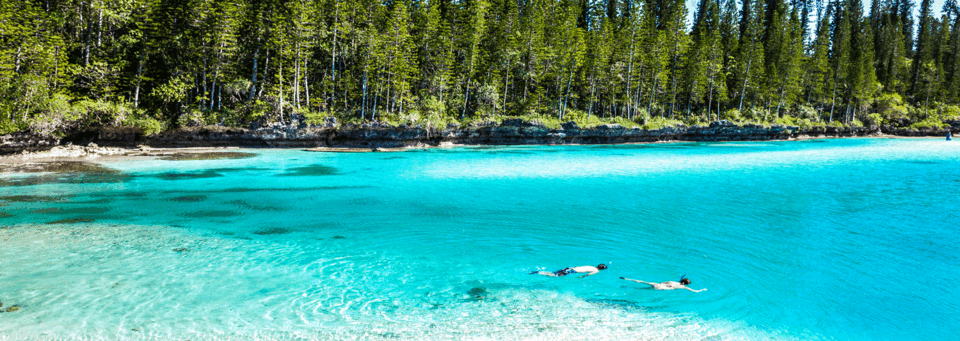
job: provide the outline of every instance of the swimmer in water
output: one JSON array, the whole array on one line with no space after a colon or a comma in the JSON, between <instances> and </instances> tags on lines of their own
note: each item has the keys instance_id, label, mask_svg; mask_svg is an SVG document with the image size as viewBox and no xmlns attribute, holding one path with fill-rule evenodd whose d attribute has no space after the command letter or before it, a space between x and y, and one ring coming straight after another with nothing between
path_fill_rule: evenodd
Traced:
<instances>
[{"instance_id":1,"label":"swimmer in water","mask_svg":"<svg viewBox=\"0 0 960 341\"><path fill-rule=\"evenodd\" d=\"M693 292L697 292L706 291L706 288L699 290L695 290L687 287L691 282L689 279L685 278L685 275L681 277L679 282L674 281L670 281L659 283L655 283L621 277L619 278L622 279L632 281L639 283L650 285L653 289L658 290L668 290L685 289Z\"/></svg>"},{"instance_id":2,"label":"swimmer in water","mask_svg":"<svg viewBox=\"0 0 960 341\"><path fill-rule=\"evenodd\" d=\"M544 271L534 271L529 274L536 274L553 277L560 277L576 273L585 273L578 278L583 278L597 273L601 270L607 269L607 266L604 264L600 264L595 267L593 266L584 266L570 267L559 270L554 272Z\"/></svg>"}]
</instances>

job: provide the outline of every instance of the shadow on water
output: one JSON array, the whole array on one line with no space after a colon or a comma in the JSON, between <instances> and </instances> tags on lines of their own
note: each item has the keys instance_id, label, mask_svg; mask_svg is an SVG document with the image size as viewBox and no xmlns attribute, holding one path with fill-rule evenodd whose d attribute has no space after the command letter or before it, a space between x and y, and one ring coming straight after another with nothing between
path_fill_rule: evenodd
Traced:
<instances>
[{"instance_id":1,"label":"shadow on water","mask_svg":"<svg viewBox=\"0 0 960 341\"><path fill-rule=\"evenodd\" d=\"M278 176L317 176L340 175L339 171L335 167L326 166L318 164L308 166L291 168L284 173Z\"/></svg>"}]
</instances>

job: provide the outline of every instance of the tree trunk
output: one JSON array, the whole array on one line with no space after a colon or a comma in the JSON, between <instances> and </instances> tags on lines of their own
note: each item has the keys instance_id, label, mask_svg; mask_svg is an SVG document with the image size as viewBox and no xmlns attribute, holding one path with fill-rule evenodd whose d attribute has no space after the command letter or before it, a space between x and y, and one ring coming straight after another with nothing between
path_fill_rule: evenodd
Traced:
<instances>
[{"instance_id":1,"label":"tree trunk","mask_svg":"<svg viewBox=\"0 0 960 341\"><path fill-rule=\"evenodd\" d=\"M254 95L256 92L258 59L259 49L259 45L255 51L253 59L253 69L251 79L251 83L250 94L247 100L249 102L253 101Z\"/></svg>"},{"instance_id":2,"label":"tree trunk","mask_svg":"<svg viewBox=\"0 0 960 341\"><path fill-rule=\"evenodd\" d=\"M330 104L328 107L330 112L334 111L336 88L335 90L336 82L336 72L335 68L337 56L336 50L337 46L337 41L339 18L339 0L337 0L334 5L336 7L335 11L334 22L334 34L332 50L331 67L331 87Z\"/></svg>"},{"instance_id":3,"label":"tree trunk","mask_svg":"<svg viewBox=\"0 0 960 341\"><path fill-rule=\"evenodd\" d=\"M746 71L744 75L744 80L742 88L740 101L738 107L738 112L739 110L742 114L742 107L746 89L747 82L749 78L749 72L752 65L752 59L749 59Z\"/></svg>"},{"instance_id":4,"label":"tree trunk","mask_svg":"<svg viewBox=\"0 0 960 341\"><path fill-rule=\"evenodd\" d=\"M310 103L309 80L309 76L308 67L309 57L304 56L303 65L303 82L304 86L305 96L307 111L310 111Z\"/></svg>"},{"instance_id":5,"label":"tree trunk","mask_svg":"<svg viewBox=\"0 0 960 341\"><path fill-rule=\"evenodd\" d=\"M100 48L102 39L101 40L102 35L103 9L103 1L101 0L100 3L98 14L98 18L97 39L97 43L96 45L98 49Z\"/></svg>"},{"instance_id":6,"label":"tree trunk","mask_svg":"<svg viewBox=\"0 0 960 341\"><path fill-rule=\"evenodd\" d=\"M296 109L299 110L300 108L300 66L301 58L300 60L301 53L300 42L298 41L296 45L297 55L295 62L294 87L294 95L293 101L294 99Z\"/></svg>"},{"instance_id":7,"label":"tree trunk","mask_svg":"<svg viewBox=\"0 0 960 341\"><path fill-rule=\"evenodd\" d=\"M143 74L142 69L143 71L143 53L141 53L138 59L138 65L137 80L135 89L134 94L134 99L135 109L138 108L139 100L139 95L141 84Z\"/></svg>"},{"instance_id":8,"label":"tree trunk","mask_svg":"<svg viewBox=\"0 0 960 341\"><path fill-rule=\"evenodd\" d=\"M260 87L256 96L258 98L263 95L262 94L266 84L268 74L270 58L270 54L271 50L269 49L268 49L266 54L263 73L263 76L260 82Z\"/></svg>"}]
</instances>

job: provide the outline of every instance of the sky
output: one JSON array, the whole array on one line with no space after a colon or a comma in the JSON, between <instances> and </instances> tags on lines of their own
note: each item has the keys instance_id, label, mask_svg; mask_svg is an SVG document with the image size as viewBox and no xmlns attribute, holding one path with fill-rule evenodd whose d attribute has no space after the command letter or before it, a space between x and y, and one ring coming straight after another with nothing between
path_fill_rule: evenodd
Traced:
<instances>
[{"instance_id":1,"label":"sky","mask_svg":"<svg viewBox=\"0 0 960 341\"><path fill-rule=\"evenodd\" d=\"M692 26L692 21L696 11L699 0L686 0L686 3L688 11L687 26L688 28ZM942 13L942 9L946 0L934 0L932 7L935 17L939 18ZM919 15L919 7L922 0L915 0L914 11L914 19ZM863 1L865 8L864 13L870 13L871 1ZM811 17L811 22L815 22L816 18ZM915 19L915 24L919 21ZM741 3L742 0L737 0ZM811 14L815 16L815 13Z\"/></svg>"}]
</instances>

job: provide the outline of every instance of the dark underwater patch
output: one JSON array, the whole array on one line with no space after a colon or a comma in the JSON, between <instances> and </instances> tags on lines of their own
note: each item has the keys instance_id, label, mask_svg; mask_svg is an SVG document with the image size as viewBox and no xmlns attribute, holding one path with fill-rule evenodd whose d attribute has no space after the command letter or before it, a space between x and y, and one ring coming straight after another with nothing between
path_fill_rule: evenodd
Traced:
<instances>
[{"instance_id":1,"label":"dark underwater patch","mask_svg":"<svg viewBox=\"0 0 960 341\"><path fill-rule=\"evenodd\" d=\"M203 195L187 195L185 196L179 196L171 199L171 200L179 202L199 202L207 200L207 196Z\"/></svg>"},{"instance_id":2,"label":"dark underwater patch","mask_svg":"<svg viewBox=\"0 0 960 341\"><path fill-rule=\"evenodd\" d=\"M475 298L480 299L485 299L488 294L488 290L484 287L475 287L468 290L467 294Z\"/></svg>"},{"instance_id":3,"label":"dark underwater patch","mask_svg":"<svg viewBox=\"0 0 960 341\"><path fill-rule=\"evenodd\" d=\"M284 173L279 176L321 176L336 175L340 174L337 169L333 167L316 164L308 166L297 167L289 169Z\"/></svg>"},{"instance_id":4,"label":"dark underwater patch","mask_svg":"<svg viewBox=\"0 0 960 341\"><path fill-rule=\"evenodd\" d=\"M210 178L223 177L223 175L213 170L207 170L200 172L172 172L162 173L154 175L148 176L155 178L165 180L186 180L199 179Z\"/></svg>"},{"instance_id":5,"label":"dark underwater patch","mask_svg":"<svg viewBox=\"0 0 960 341\"><path fill-rule=\"evenodd\" d=\"M31 163L15 164L0 164L0 172L38 173L108 173L112 174L121 173L120 171L102 166L98 164L94 163L78 161L60 161L56 162Z\"/></svg>"},{"instance_id":6,"label":"dark underwater patch","mask_svg":"<svg viewBox=\"0 0 960 341\"><path fill-rule=\"evenodd\" d=\"M48 225L61 224L87 223L94 222L94 219L84 218L71 218L69 219L63 219L55 221L49 222L47 223Z\"/></svg>"},{"instance_id":7,"label":"dark underwater patch","mask_svg":"<svg viewBox=\"0 0 960 341\"><path fill-rule=\"evenodd\" d=\"M941 162L931 161L906 161L906 163L917 164L941 164Z\"/></svg>"},{"instance_id":8,"label":"dark underwater patch","mask_svg":"<svg viewBox=\"0 0 960 341\"><path fill-rule=\"evenodd\" d=\"M180 216L195 218L209 218L228 217L232 217L238 215L238 213L233 211L223 210L206 210L202 211L199 211L180 214Z\"/></svg>"},{"instance_id":9,"label":"dark underwater patch","mask_svg":"<svg viewBox=\"0 0 960 341\"><path fill-rule=\"evenodd\" d=\"M70 183L74 184L97 183L116 183L126 181L129 176L120 171L102 166L95 163L72 161L61 161L63 162L34 163L11 165L0 165L0 172L33 173L41 173L43 174L0 179L0 186L29 186L45 184Z\"/></svg>"},{"instance_id":10,"label":"dark underwater patch","mask_svg":"<svg viewBox=\"0 0 960 341\"><path fill-rule=\"evenodd\" d=\"M283 209L279 207L250 204L245 200L239 199L241 200L233 200L226 203L228 203L236 205L242 209L262 211L283 211Z\"/></svg>"},{"instance_id":11,"label":"dark underwater patch","mask_svg":"<svg viewBox=\"0 0 960 341\"><path fill-rule=\"evenodd\" d=\"M13 216L5 212L0 212L0 218L6 218L11 217Z\"/></svg>"},{"instance_id":12,"label":"dark underwater patch","mask_svg":"<svg viewBox=\"0 0 960 341\"><path fill-rule=\"evenodd\" d=\"M274 228L267 228L259 230L253 232L253 234L260 235L273 235L286 234L292 232L291 230L284 228L276 227L272 227Z\"/></svg>"},{"instance_id":13,"label":"dark underwater patch","mask_svg":"<svg viewBox=\"0 0 960 341\"><path fill-rule=\"evenodd\" d=\"M211 170L217 172L222 173L233 172L256 171L261 171L270 170L266 168L254 167L233 167L231 168L216 168Z\"/></svg>"},{"instance_id":14,"label":"dark underwater patch","mask_svg":"<svg viewBox=\"0 0 960 341\"><path fill-rule=\"evenodd\" d=\"M586 299L585 301L589 303L595 304L604 307L613 308L625 310L638 310L643 311L648 310L648 307L643 306L636 302L631 301L627 300L615 299Z\"/></svg>"},{"instance_id":15,"label":"dark underwater patch","mask_svg":"<svg viewBox=\"0 0 960 341\"><path fill-rule=\"evenodd\" d=\"M346 237L337 235L335 236L333 236L332 239L338 239L338 240L342 239L346 239Z\"/></svg>"},{"instance_id":16,"label":"dark underwater patch","mask_svg":"<svg viewBox=\"0 0 960 341\"><path fill-rule=\"evenodd\" d=\"M80 204L102 204L109 203L113 200L107 198L104 198L100 199L91 200L83 201L73 201L73 203Z\"/></svg>"},{"instance_id":17,"label":"dark underwater patch","mask_svg":"<svg viewBox=\"0 0 960 341\"><path fill-rule=\"evenodd\" d=\"M50 208L37 209L30 213L43 214L101 214L110 210L108 208L98 207L85 207L69 208L54 207Z\"/></svg>"},{"instance_id":18,"label":"dark underwater patch","mask_svg":"<svg viewBox=\"0 0 960 341\"><path fill-rule=\"evenodd\" d=\"M12 202L29 203L48 203L65 202L69 198L74 196L50 196L28 195L15 195L13 196L0 196L0 200Z\"/></svg>"},{"instance_id":19,"label":"dark underwater patch","mask_svg":"<svg viewBox=\"0 0 960 341\"><path fill-rule=\"evenodd\" d=\"M186 161L209 160L240 159L251 158L257 156L257 154L240 152L202 152L198 153L178 152L178 153L162 155L157 159L167 161Z\"/></svg>"}]
</instances>

